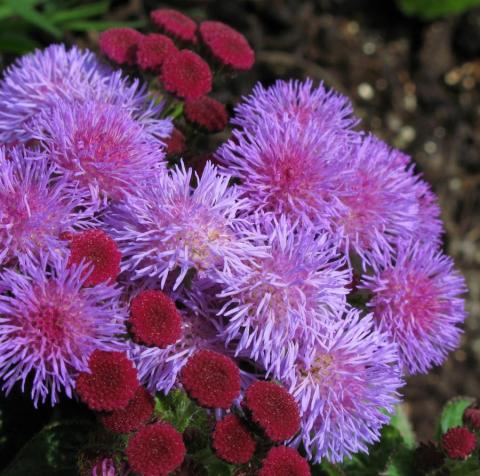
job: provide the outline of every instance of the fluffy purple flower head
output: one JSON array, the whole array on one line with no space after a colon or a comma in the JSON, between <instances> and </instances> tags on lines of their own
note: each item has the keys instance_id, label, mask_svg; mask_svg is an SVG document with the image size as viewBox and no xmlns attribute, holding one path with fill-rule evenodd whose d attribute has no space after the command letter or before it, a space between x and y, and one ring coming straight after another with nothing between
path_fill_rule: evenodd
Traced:
<instances>
[{"instance_id":1,"label":"fluffy purple flower head","mask_svg":"<svg viewBox=\"0 0 480 476\"><path fill-rule=\"evenodd\" d=\"M70 183L62 178L57 177L53 166L49 165L44 155L37 152L20 149L12 149L8 151L8 159L4 148L0 149L0 264L10 264L17 261L24 270L38 261L38 257L43 253L54 255L66 249L66 242L62 240L62 234L95 225L96 221L94 214L98 207L96 203Z\"/></svg>"},{"instance_id":2,"label":"fluffy purple flower head","mask_svg":"<svg viewBox=\"0 0 480 476\"><path fill-rule=\"evenodd\" d=\"M373 311L377 326L383 332L387 333L391 341L398 344L400 361L405 371L411 374L427 372L432 366L442 364L448 353L457 347L462 330L459 326L466 318L464 300L459 296L466 291L464 279L453 267L453 260L430 244L421 244L417 242L405 242L398 245L396 256L390 259L385 255L374 276L364 278L364 287L374 293L368 305Z\"/></svg>"},{"instance_id":3,"label":"fluffy purple flower head","mask_svg":"<svg viewBox=\"0 0 480 476\"><path fill-rule=\"evenodd\" d=\"M443 224L440 218L441 210L438 202L438 198L431 189L430 185L421 179L418 179L415 185L415 191L418 203L417 224L416 229L414 233L415 239L425 243L431 243L440 246L441 242L441 236L443 232Z\"/></svg>"},{"instance_id":4,"label":"fluffy purple flower head","mask_svg":"<svg viewBox=\"0 0 480 476\"><path fill-rule=\"evenodd\" d=\"M225 170L241 180L240 190L244 196L248 198L252 211L257 210L274 214L278 217L283 214L293 221L299 220L308 225L312 223L327 227L336 212L338 201L334 192L337 177L343 173L340 164L344 144L333 130L319 130L313 120L307 124L269 117L254 128L233 130L233 137L217 150L217 157Z\"/></svg>"},{"instance_id":5,"label":"fluffy purple flower head","mask_svg":"<svg viewBox=\"0 0 480 476\"><path fill-rule=\"evenodd\" d=\"M119 204L110 221L109 225L124 257L124 269L132 273L132 279L141 278L150 278L159 279L163 288L169 274L174 274L176 279L174 288L178 287L189 270L207 274L216 268L244 266L242 262L263 252L261 248L253 246L251 237L258 233L254 230L248 230L237 216L245 207L245 201L238 198L238 193L235 187L229 187L230 176L218 173L216 168L208 161L201 177L195 176L196 186L192 187L192 169L185 170L183 164L168 173L157 174L149 185L140 190L137 195L130 195L124 203Z\"/></svg>"},{"instance_id":6,"label":"fluffy purple flower head","mask_svg":"<svg viewBox=\"0 0 480 476\"><path fill-rule=\"evenodd\" d=\"M353 249L367 262L375 256L391 252L393 244L400 238L405 239L411 238L417 230L419 207L416 191L416 180L412 173L406 169L403 160L398 160L398 152L389 148L386 144L372 136L367 136L361 143L352 145L345 160L346 173L338 179L337 193L342 203L341 211L334 220L335 228L342 235L346 249Z\"/></svg>"},{"instance_id":7,"label":"fluffy purple flower head","mask_svg":"<svg viewBox=\"0 0 480 476\"><path fill-rule=\"evenodd\" d=\"M32 128L33 136L46 151L50 160L56 164L58 171L89 191L93 197L120 199L127 192L132 191L158 170L164 170L164 160L163 143L157 139L139 122L133 119L128 112L117 106L94 101L84 102L60 102L58 106L40 115L34 120Z\"/></svg>"},{"instance_id":8,"label":"fluffy purple flower head","mask_svg":"<svg viewBox=\"0 0 480 476\"><path fill-rule=\"evenodd\" d=\"M325 458L330 462L337 463L359 451L368 452L367 445L379 440L381 427L391 419L384 412L392 413L395 405L399 400L397 389L403 384L399 367L396 346L391 344L386 335L373 328L373 318L371 314L361 318L359 310L352 309L347 311L343 319L327 324L323 336L318 338L314 349L302 356L293 363L285 360L284 365L285 376L281 379L299 404L302 422L300 435L295 442L302 442L310 460L318 462Z\"/></svg>"},{"instance_id":9,"label":"fluffy purple flower head","mask_svg":"<svg viewBox=\"0 0 480 476\"><path fill-rule=\"evenodd\" d=\"M228 342L233 341L238 353L244 352L267 368L278 363L283 356L293 360L298 350L298 341L302 341L304 346L313 345L326 320L337 319L344 309L348 285L351 279L350 272L344 259L337 254L337 241L328 235L316 236L313 230L304 229L296 224L291 224L283 215L279 221L268 217L259 218L266 237L260 244L268 246L267 254L252 261L245 267L232 267L218 273L217 281L223 290L217 296L225 303L219 314L225 317L225 328L221 335Z\"/></svg>"},{"instance_id":10,"label":"fluffy purple flower head","mask_svg":"<svg viewBox=\"0 0 480 476\"><path fill-rule=\"evenodd\" d=\"M16 144L31 139L31 132L28 127L29 122L38 112L46 110L64 100L71 101L75 100L82 101L91 99L117 105L125 109L136 119L143 123L155 124L157 135L165 139L172 129L170 121L156 119L163 108L163 104L155 104L148 97L147 85L140 85L138 80L131 81L123 77L120 71L113 71L108 67L100 63L92 52L74 47L67 50L64 44L50 46L44 50L38 50L19 59L5 71L3 79L0 83L0 142Z\"/></svg>"},{"instance_id":11,"label":"fluffy purple flower head","mask_svg":"<svg viewBox=\"0 0 480 476\"><path fill-rule=\"evenodd\" d=\"M0 297L0 376L4 381L3 389L8 393L16 383L20 381L23 392L28 381L31 385L31 396L35 406L49 397L52 405L58 402L58 393L64 392L71 398L78 372L87 371L89 355L96 349L107 350L120 350L123 346L116 336L126 333L125 326L126 313L119 302L120 290L112 286L103 284L92 287L82 287L87 275L85 266L67 268L67 259L47 259L44 255L39 266L32 266L22 274L12 269L5 269L0 277L0 287L4 292Z\"/></svg>"},{"instance_id":12,"label":"fluffy purple flower head","mask_svg":"<svg viewBox=\"0 0 480 476\"><path fill-rule=\"evenodd\" d=\"M254 88L252 94L246 97L235 109L235 115L231 123L245 129L252 129L264 122L265 117L287 122L294 121L305 125L313 120L319 130L334 129L341 135L351 133L351 129L359 122L354 116L350 100L346 97L337 93L333 90L327 90L322 83L315 89L311 78L302 82L297 80L285 81L279 80L273 85L267 88L258 83Z\"/></svg>"}]
</instances>

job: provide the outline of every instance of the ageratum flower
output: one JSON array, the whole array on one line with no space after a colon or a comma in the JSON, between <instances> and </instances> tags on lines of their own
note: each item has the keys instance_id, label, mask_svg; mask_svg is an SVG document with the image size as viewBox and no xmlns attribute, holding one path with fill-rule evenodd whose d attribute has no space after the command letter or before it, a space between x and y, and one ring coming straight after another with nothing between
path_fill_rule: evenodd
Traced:
<instances>
[{"instance_id":1,"label":"ageratum flower","mask_svg":"<svg viewBox=\"0 0 480 476\"><path fill-rule=\"evenodd\" d=\"M378 258L379 266L375 274L364 279L364 287L371 291L373 295L368 305L373 311L378 328L389 335L390 339L398 344L401 364L409 374L426 373L432 366L441 364L449 352L457 347L462 330L459 326L466 318L464 300L459 296L467 290L462 276L454 270L453 260L431 245L411 242L398 244L398 251L393 258L382 256Z\"/></svg>"},{"instance_id":2,"label":"ageratum flower","mask_svg":"<svg viewBox=\"0 0 480 476\"><path fill-rule=\"evenodd\" d=\"M172 128L170 121L157 119L163 107L162 103L156 104L149 98L147 85L124 77L121 71L114 71L99 62L93 53L87 50L81 50L75 46L67 50L64 45L52 45L44 50L23 56L5 71L3 79L0 83L0 142L8 143L25 142L31 138L31 132L28 127L30 120L41 111L44 111L64 100L73 101L97 100L122 107L136 119L144 124L149 125L159 138L167 138Z\"/></svg>"},{"instance_id":3,"label":"ageratum flower","mask_svg":"<svg viewBox=\"0 0 480 476\"><path fill-rule=\"evenodd\" d=\"M256 231L247 231L243 226L243 221L237 217L238 213L245 208L245 201L239 199L237 189L229 186L230 176L219 173L212 164L208 163L201 177L196 176L196 187L191 187L192 169L185 170L183 164L166 174L157 174L148 187L144 187L137 195L129 195L124 203L118 205L111 219L110 227L114 237L119 244L124 260L124 268L132 273L132 278L155 278L160 280L163 288L170 273L177 274L174 288L179 286L190 269L208 273L217 268L243 267L242 262L255 255L261 254L263 250L252 245L250 237L256 235Z\"/></svg>"},{"instance_id":4,"label":"ageratum flower","mask_svg":"<svg viewBox=\"0 0 480 476\"><path fill-rule=\"evenodd\" d=\"M45 252L52 255L66 252L67 244L62 238L63 234L94 225L96 221L94 215L99 206L65 179L57 177L53 166L48 164L44 155L37 152L20 149L9 150L7 158L5 149L0 148L0 264L18 262L22 268L28 268L37 262L39 255Z\"/></svg>"},{"instance_id":5,"label":"ageratum flower","mask_svg":"<svg viewBox=\"0 0 480 476\"><path fill-rule=\"evenodd\" d=\"M178 38L181 40L187 41L196 42L196 34L197 26L194 21L179 11L172 9L158 9L151 12L150 16L153 23L158 27L164 30L166 34L169 34Z\"/></svg>"},{"instance_id":6,"label":"ageratum flower","mask_svg":"<svg viewBox=\"0 0 480 476\"><path fill-rule=\"evenodd\" d=\"M95 101L84 102L61 102L53 109L40 114L34 121L32 128L33 136L47 152L49 159L55 163L59 172L89 191L93 197L120 199L125 192L131 191L140 185L156 171L164 169L164 160L163 143L150 134L148 128L132 118L129 113L120 107Z\"/></svg>"},{"instance_id":7,"label":"ageratum flower","mask_svg":"<svg viewBox=\"0 0 480 476\"><path fill-rule=\"evenodd\" d=\"M233 69L242 70L249 70L253 66L255 59L255 54L244 35L223 22L213 21L203 21L199 28L201 38L212 54L219 62Z\"/></svg>"},{"instance_id":8,"label":"ageratum flower","mask_svg":"<svg viewBox=\"0 0 480 476\"><path fill-rule=\"evenodd\" d=\"M318 338L314 348L301 355L294 364L285 360L283 381L300 406L301 418L301 432L295 441L301 441L310 460L318 462L325 458L334 463L339 462L357 452L367 452L367 445L380 439L380 428L391 419L385 412L392 413L394 405L400 400L397 390L402 384L395 345L391 344L385 334L373 328L373 315L361 318L359 310L349 309L343 318L326 326L324 334Z\"/></svg>"},{"instance_id":9,"label":"ageratum flower","mask_svg":"<svg viewBox=\"0 0 480 476\"><path fill-rule=\"evenodd\" d=\"M246 425L236 414L230 413L221 420L216 423L214 431L212 435L212 445L217 456L225 461L234 464L247 464L252 458L256 448L256 442L254 437Z\"/></svg>"},{"instance_id":10,"label":"ageratum flower","mask_svg":"<svg viewBox=\"0 0 480 476\"><path fill-rule=\"evenodd\" d=\"M162 349L157 347L148 347L131 342L129 353L138 370L140 381L152 392L161 391L167 394L178 381L179 373L190 357L200 349L209 349L233 357L231 349L227 348L223 341L219 338L219 334L223 327L222 319L215 315L216 305L212 304L215 300L217 289L209 279L200 280L195 278L188 290L182 287L172 295L172 299L181 302L184 308L181 312L182 318L182 338L174 344ZM252 375L241 372L242 384L252 381Z\"/></svg>"},{"instance_id":11,"label":"ageratum flower","mask_svg":"<svg viewBox=\"0 0 480 476\"><path fill-rule=\"evenodd\" d=\"M240 391L240 372L238 367L234 361L229 357L217 352L207 349L200 349L191 356L181 370L180 381L187 394L201 406L208 408L216 408L229 409L235 400L239 397Z\"/></svg>"},{"instance_id":12,"label":"ageratum flower","mask_svg":"<svg viewBox=\"0 0 480 476\"><path fill-rule=\"evenodd\" d=\"M233 137L217 150L217 158L227 171L241 180L240 190L249 201L252 210L258 210L273 213L277 216L284 214L293 221L299 220L309 225L313 224L326 228L331 224L332 217L336 215L339 204L335 189L338 180L343 175L342 162L344 155L345 142L334 127L319 127L313 118L304 123L284 115L277 117L273 114L265 113L262 120L255 116L256 112L252 112L252 122L245 121L248 126L233 130Z\"/></svg>"},{"instance_id":13,"label":"ageratum flower","mask_svg":"<svg viewBox=\"0 0 480 476\"><path fill-rule=\"evenodd\" d=\"M162 422L157 422L152 424L143 426L134 436L130 438L125 452L130 466L135 473L147 476L164 476L170 474L181 465L184 459L186 451L182 436L173 426L168 423Z\"/></svg>"},{"instance_id":14,"label":"ageratum flower","mask_svg":"<svg viewBox=\"0 0 480 476\"><path fill-rule=\"evenodd\" d=\"M307 461L295 449L283 446L278 446L270 449L266 456L262 461L262 467L257 476L311 476L311 470Z\"/></svg>"},{"instance_id":15,"label":"ageratum flower","mask_svg":"<svg viewBox=\"0 0 480 476\"><path fill-rule=\"evenodd\" d=\"M88 370L80 373L76 381L76 391L83 402L87 404L90 409L98 411L110 411L124 409L134 396L139 386L137 372L135 368L124 352L114 352L95 349L90 356L88 366Z\"/></svg>"},{"instance_id":16,"label":"ageratum flower","mask_svg":"<svg viewBox=\"0 0 480 476\"><path fill-rule=\"evenodd\" d=\"M105 428L117 434L125 434L137 430L146 424L151 417L153 412L155 403L151 394L143 387L138 387L135 394L124 409L115 410L101 415L100 419Z\"/></svg>"},{"instance_id":17,"label":"ageratum flower","mask_svg":"<svg viewBox=\"0 0 480 476\"><path fill-rule=\"evenodd\" d=\"M223 290L218 295L225 303L219 314L227 318L222 335L227 342L234 341L237 353L244 352L267 367L280 361L281 357L286 355L293 360L298 349L297 343L298 339L313 345L316 333L322 330L324 321L337 318L344 310L350 274L344 259L337 254L336 240L327 235L317 237L313 231L304 229L296 224L292 224L283 217L278 221L264 217L262 225L268 238L262 244L267 244L268 252L244 267L232 267L218 273L217 280Z\"/></svg>"},{"instance_id":18,"label":"ageratum flower","mask_svg":"<svg viewBox=\"0 0 480 476\"><path fill-rule=\"evenodd\" d=\"M415 192L417 196L418 203L417 226L415 232L415 239L427 243L431 243L440 246L441 242L441 236L443 232L443 224L440 218L441 211L438 202L438 198L432 190L429 184L417 177L417 181L415 185Z\"/></svg>"},{"instance_id":19,"label":"ageratum flower","mask_svg":"<svg viewBox=\"0 0 480 476\"><path fill-rule=\"evenodd\" d=\"M287 122L292 121L307 125L312 119L321 132L333 129L342 136L346 134L352 135L352 129L359 121L354 117L352 104L347 97L337 93L333 90L327 90L321 82L315 89L311 78L304 81L293 80L287 81L278 80L271 86L265 89L260 83L255 86L251 95L244 98L242 102L235 107L235 115L231 122L241 128L251 129L264 122L265 118L274 119Z\"/></svg>"},{"instance_id":20,"label":"ageratum flower","mask_svg":"<svg viewBox=\"0 0 480 476\"><path fill-rule=\"evenodd\" d=\"M0 376L4 381L3 388L8 394L16 383L20 381L23 392L28 381L31 385L31 396L35 406L49 398L52 404L58 403L58 394L62 392L71 397L78 373L88 369L88 359L94 350L117 350L123 347L116 337L125 332L125 311L119 303L119 290L110 285L102 284L92 287L83 287L85 275L83 266L68 268L65 259L48 260L43 255L40 265L31 267L23 274L11 269L5 269L0 278L0 288L5 291L0 297Z\"/></svg>"},{"instance_id":21,"label":"ageratum flower","mask_svg":"<svg viewBox=\"0 0 480 476\"><path fill-rule=\"evenodd\" d=\"M390 252L397 239L408 239L413 237L417 231L419 211L419 203L416 192L416 177L397 158L397 152L372 136L368 136L360 143L352 145L345 159L347 172L338 179L336 191L342 203L339 213L333 220L336 229L342 236L347 250L352 248L367 262L377 255L383 255Z\"/></svg>"},{"instance_id":22,"label":"ageratum flower","mask_svg":"<svg viewBox=\"0 0 480 476\"><path fill-rule=\"evenodd\" d=\"M119 64L133 66L136 61L136 55L138 46L143 36L141 33L134 29L130 28L123 28L111 28L101 33L99 41L101 51L105 54L107 58L114 62Z\"/></svg>"},{"instance_id":23,"label":"ageratum flower","mask_svg":"<svg viewBox=\"0 0 480 476\"><path fill-rule=\"evenodd\" d=\"M199 350L207 348L221 351L222 344L218 337L218 330L220 326L220 322L214 318L209 319L204 316L199 316L189 312L182 315L182 339L176 343L165 348L151 347L131 343L129 354L138 369L140 381L152 392L161 391L167 394L177 382L177 378L190 356Z\"/></svg>"}]
</instances>

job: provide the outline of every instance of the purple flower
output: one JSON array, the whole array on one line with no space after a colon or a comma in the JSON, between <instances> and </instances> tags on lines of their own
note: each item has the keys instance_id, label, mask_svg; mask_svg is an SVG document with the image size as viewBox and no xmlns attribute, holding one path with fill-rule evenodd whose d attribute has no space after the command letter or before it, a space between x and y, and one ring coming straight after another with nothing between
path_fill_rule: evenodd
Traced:
<instances>
[{"instance_id":1,"label":"purple flower","mask_svg":"<svg viewBox=\"0 0 480 476\"><path fill-rule=\"evenodd\" d=\"M438 202L438 197L433 193L429 184L419 178L418 177L415 186L415 191L418 202L417 225L414 234L414 238L422 242L434 244L440 247L441 241L441 236L443 232L443 224L440 218L441 211Z\"/></svg>"},{"instance_id":2,"label":"purple flower","mask_svg":"<svg viewBox=\"0 0 480 476\"><path fill-rule=\"evenodd\" d=\"M328 235L316 236L313 230L302 229L298 224L292 224L283 215L278 222L263 216L261 225L267 237L257 243L261 246L269 248L266 254L252 261L245 267L232 267L218 273L217 281L223 289L217 296L225 303L219 313L226 318L225 328L221 335L228 342L233 342L238 352L244 352L267 368L278 363L282 356L294 357L298 351L298 340L303 341L303 345L313 345L326 320L336 319L343 312L348 292L347 287L351 278L345 259L337 254L337 241Z\"/></svg>"},{"instance_id":3,"label":"purple flower","mask_svg":"<svg viewBox=\"0 0 480 476\"><path fill-rule=\"evenodd\" d=\"M109 221L108 226L118 243L124 258L124 269L132 273L132 279L143 278L159 279L163 288L170 273L176 277L174 288L179 286L190 269L202 273L208 273L217 268L245 266L241 263L255 255L262 253L262 249L251 245L252 236L256 236L256 230L248 230L237 216L245 207L245 201L238 198L238 193L235 187L229 187L230 176L219 173L213 165L208 162L201 177L195 176L196 186L192 187L192 170L178 167L166 174L157 174L147 186L140 190L137 195L130 195L123 204L119 204Z\"/></svg>"},{"instance_id":4,"label":"purple flower","mask_svg":"<svg viewBox=\"0 0 480 476\"><path fill-rule=\"evenodd\" d=\"M55 163L58 171L84 188L88 189L93 197L120 199L125 192L134 190L156 171L165 169L163 143L148 132L142 124L132 119L128 112L117 106L93 101L85 102L61 102L54 108L41 114L34 120L32 128L33 136L46 151L49 159Z\"/></svg>"},{"instance_id":5,"label":"purple flower","mask_svg":"<svg viewBox=\"0 0 480 476\"><path fill-rule=\"evenodd\" d=\"M396 255L393 259L379 257L379 266L374 276L364 277L364 287L374 293L368 305L373 311L377 326L383 332L387 333L391 341L398 344L400 361L404 369L410 374L425 373L434 365L442 364L449 352L458 346L461 330L459 326L465 319L464 300L459 296L467 290L463 277L453 269L454 264L451 258L444 255L433 246L416 242L399 243Z\"/></svg>"},{"instance_id":6,"label":"purple flower","mask_svg":"<svg viewBox=\"0 0 480 476\"><path fill-rule=\"evenodd\" d=\"M359 451L368 452L367 445L379 440L381 427L391 419L385 412L391 413L395 404L400 400L397 390L403 383L401 379L396 346L389 342L386 335L373 328L373 319L372 315L361 318L359 311L352 309L347 311L343 319L327 324L323 336L317 338L315 348L300 357L294 362L284 361L284 374L282 380L299 404L302 422L300 435L293 443L302 443L310 460L318 462L325 458L334 463L339 462Z\"/></svg>"},{"instance_id":7,"label":"purple flower","mask_svg":"<svg viewBox=\"0 0 480 476\"><path fill-rule=\"evenodd\" d=\"M172 129L170 121L156 119L163 108L163 103L155 104L148 96L147 86L140 84L138 80L130 81L121 75L120 71L113 72L110 68L100 63L92 52L87 50L83 51L74 46L68 50L61 44L50 46L44 50L23 56L7 69L0 84L0 142L13 143L24 142L31 138L28 126L30 121L38 112L47 110L59 101L88 100L96 100L116 105L125 109L132 117L145 124L149 124L160 138L166 138Z\"/></svg>"},{"instance_id":8,"label":"purple flower","mask_svg":"<svg viewBox=\"0 0 480 476\"><path fill-rule=\"evenodd\" d=\"M419 223L419 201L417 197L416 178L406 166L404 156L372 136L367 136L361 143L352 145L345 158L345 172L338 180L336 193L342 204L339 213L334 219L335 229L342 235L346 249L354 249L367 263L377 256L390 253L394 244L399 239L410 239L416 234Z\"/></svg>"},{"instance_id":9,"label":"purple flower","mask_svg":"<svg viewBox=\"0 0 480 476\"><path fill-rule=\"evenodd\" d=\"M235 115L231 123L245 129L251 129L264 122L265 118L286 122L294 121L306 125L311 121L315 122L317 128L321 130L334 129L341 135L348 134L359 121L354 117L351 103L348 98L337 93L333 90L328 91L321 82L317 88L313 88L313 82L310 78L303 82L296 80L285 81L279 80L266 89L260 83L255 86L251 95L247 96L235 109Z\"/></svg>"},{"instance_id":10,"label":"purple flower","mask_svg":"<svg viewBox=\"0 0 480 476\"><path fill-rule=\"evenodd\" d=\"M217 157L228 172L242 180L240 189L248 198L253 209L272 212L278 216L284 214L293 221L299 219L305 223L313 223L328 228L331 220L338 212L338 202L335 191L335 179L343 174L343 159L347 144L358 142L361 136L351 129L359 121L353 116L351 104L348 99L331 91L327 91L322 84L312 90L312 80L303 81L278 81L272 86L266 89L259 85L255 87L252 94L236 107L236 113L231 122L239 127L233 131L233 137L218 150Z\"/></svg>"},{"instance_id":11,"label":"purple flower","mask_svg":"<svg viewBox=\"0 0 480 476\"><path fill-rule=\"evenodd\" d=\"M233 130L233 137L217 150L217 157L225 171L239 178L241 182L239 189L249 201L251 211L260 211L272 213L278 217L283 214L293 221L299 220L308 225L313 224L328 228L332 219L338 212L339 203L335 191L337 178L343 174L341 163L344 155L345 143L335 129L325 128L319 130L314 118L305 123L289 119L286 115L276 118L273 114L264 116L263 122L255 116L256 126Z\"/></svg>"},{"instance_id":12,"label":"purple flower","mask_svg":"<svg viewBox=\"0 0 480 476\"><path fill-rule=\"evenodd\" d=\"M0 376L4 381L3 389L8 393L16 383L20 381L23 392L28 381L31 385L31 396L35 406L49 397L52 405L58 402L58 394L63 391L71 398L77 372L87 371L89 355L96 349L109 350L119 350L124 346L117 340L117 336L125 333L125 311L119 303L119 289L105 284L84 288L82 286L86 278L84 266L67 268L65 259L47 260L44 255L39 266L32 266L23 275L11 269L5 269L0 278L0 288L5 290L0 298Z\"/></svg>"},{"instance_id":13,"label":"purple flower","mask_svg":"<svg viewBox=\"0 0 480 476\"><path fill-rule=\"evenodd\" d=\"M74 186L63 179L56 176L54 167L48 164L45 156L37 152L20 149L12 149L8 151L8 159L4 149L0 148L0 264L18 262L22 268L27 268L37 262L40 254L45 253L56 255L65 250L66 242L62 240L62 234L97 224L94 215L98 207L96 203L83 194Z\"/></svg>"}]
</instances>

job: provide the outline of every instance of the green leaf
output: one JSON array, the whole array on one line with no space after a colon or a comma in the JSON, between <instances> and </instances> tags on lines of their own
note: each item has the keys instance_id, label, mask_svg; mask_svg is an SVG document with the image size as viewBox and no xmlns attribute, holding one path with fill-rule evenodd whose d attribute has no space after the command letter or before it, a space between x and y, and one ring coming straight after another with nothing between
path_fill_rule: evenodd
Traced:
<instances>
[{"instance_id":1,"label":"green leaf","mask_svg":"<svg viewBox=\"0 0 480 476\"><path fill-rule=\"evenodd\" d=\"M397 0L398 6L406 15L413 16L417 16L425 20L432 20L441 17L461 13L480 4L480 0Z\"/></svg>"},{"instance_id":2,"label":"green leaf","mask_svg":"<svg viewBox=\"0 0 480 476\"><path fill-rule=\"evenodd\" d=\"M215 459L208 463L205 467L207 470L209 476L232 476L235 468L227 463L222 461L216 457Z\"/></svg>"},{"instance_id":3,"label":"green leaf","mask_svg":"<svg viewBox=\"0 0 480 476\"><path fill-rule=\"evenodd\" d=\"M462 461L458 461L450 460L447 463L448 472L449 476L480 476L480 467L478 457L472 455L471 457L466 460Z\"/></svg>"},{"instance_id":4,"label":"green leaf","mask_svg":"<svg viewBox=\"0 0 480 476\"><path fill-rule=\"evenodd\" d=\"M4 53L19 54L23 54L33 50L40 46L37 42L31 38L26 35L28 34L17 33L3 29L0 23L0 52Z\"/></svg>"},{"instance_id":5,"label":"green leaf","mask_svg":"<svg viewBox=\"0 0 480 476\"><path fill-rule=\"evenodd\" d=\"M390 425L385 425L382 430L380 440L377 444L370 446L368 454L362 453L355 454L351 459L343 461L343 466L345 473L349 476L370 476L382 473L393 456L403 445L403 439L398 429Z\"/></svg>"},{"instance_id":6,"label":"green leaf","mask_svg":"<svg viewBox=\"0 0 480 476\"><path fill-rule=\"evenodd\" d=\"M416 440L411 423L405 411L405 407L402 405L397 405L395 414L391 417L390 425L397 429L401 436L406 447L410 449L414 448L416 444Z\"/></svg>"},{"instance_id":7,"label":"green leaf","mask_svg":"<svg viewBox=\"0 0 480 476\"><path fill-rule=\"evenodd\" d=\"M388 462L384 472L384 476L410 476L415 473L413 466L413 461L414 455L413 451L406 448L401 448L393 455Z\"/></svg>"},{"instance_id":8,"label":"green leaf","mask_svg":"<svg viewBox=\"0 0 480 476\"><path fill-rule=\"evenodd\" d=\"M456 397L448 402L444 407L441 414L440 418L439 427L437 431L437 436L439 437L443 434L449 429L454 427L463 426L463 413L475 400L470 397Z\"/></svg>"},{"instance_id":9,"label":"green leaf","mask_svg":"<svg viewBox=\"0 0 480 476\"><path fill-rule=\"evenodd\" d=\"M90 422L69 421L71 422L58 422L47 426L29 441L20 451L12 463L0 473L0 476L70 476L77 473L76 468L78 451L86 444L91 424Z\"/></svg>"},{"instance_id":10,"label":"green leaf","mask_svg":"<svg viewBox=\"0 0 480 476\"><path fill-rule=\"evenodd\" d=\"M8 0L10 8L12 9L14 15L17 15L32 25L42 30L47 32L59 40L62 36L62 33L48 18L37 11L29 0Z\"/></svg>"},{"instance_id":11,"label":"green leaf","mask_svg":"<svg viewBox=\"0 0 480 476\"><path fill-rule=\"evenodd\" d=\"M345 476L346 474L340 466L325 461L318 465L313 465L311 469L312 469L312 476Z\"/></svg>"},{"instance_id":12,"label":"green leaf","mask_svg":"<svg viewBox=\"0 0 480 476\"><path fill-rule=\"evenodd\" d=\"M139 28L145 26L145 21L141 20L128 22L106 21L90 21L86 20L84 21L80 20L78 21L74 20L76 21L67 22L62 25L63 28L68 31L102 31L106 30L110 28L123 27Z\"/></svg>"},{"instance_id":13,"label":"green leaf","mask_svg":"<svg viewBox=\"0 0 480 476\"><path fill-rule=\"evenodd\" d=\"M53 13L49 16L50 20L54 23L59 24L70 21L82 20L102 15L108 10L109 6L109 1L107 0L91 4L82 5L77 7L59 11Z\"/></svg>"},{"instance_id":14,"label":"green leaf","mask_svg":"<svg viewBox=\"0 0 480 476\"><path fill-rule=\"evenodd\" d=\"M168 395L155 397L155 414L162 419L171 423L179 431L183 433L187 427L192 427L201 429L205 429L208 419L207 412L190 400L186 393L179 389L171 390Z\"/></svg>"},{"instance_id":15,"label":"green leaf","mask_svg":"<svg viewBox=\"0 0 480 476\"><path fill-rule=\"evenodd\" d=\"M3 20L8 18L12 16L13 15L13 11L11 7L7 5L0 5L0 20Z\"/></svg>"}]
</instances>

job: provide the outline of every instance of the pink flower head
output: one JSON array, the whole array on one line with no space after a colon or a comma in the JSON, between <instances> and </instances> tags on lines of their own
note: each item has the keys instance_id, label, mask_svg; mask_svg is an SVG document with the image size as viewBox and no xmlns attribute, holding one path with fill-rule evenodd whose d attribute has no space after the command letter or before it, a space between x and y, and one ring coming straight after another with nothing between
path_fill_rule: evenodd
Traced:
<instances>
[{"instance_id":1,"label":"pink flower head","mask_svg":"<svg viewBox=\"0 0 480 476\"><path fill-rule=\"evenodd\" d=\"M466 290L464 278L453 267L453 260L438 251L435 246L409 242L400 242L393 258L384 257L379 260L379 267L373 276L364 278L364 287L373 293L368 305L373 311L378 328L387 333L392 341L398 344L401 363L406 371L411 374L427 372L432 366L442 364L449 352L457 347L462 330L459 326L466 318L464 300L460 297Z\"/></svg>"}]
</instances>

